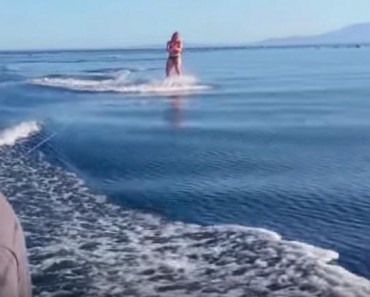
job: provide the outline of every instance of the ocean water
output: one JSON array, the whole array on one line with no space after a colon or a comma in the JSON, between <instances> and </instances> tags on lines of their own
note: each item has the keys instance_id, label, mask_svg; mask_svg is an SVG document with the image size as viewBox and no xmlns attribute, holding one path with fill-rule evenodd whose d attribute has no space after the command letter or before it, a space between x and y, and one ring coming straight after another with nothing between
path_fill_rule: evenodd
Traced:
<instances>
[{"instance_id":1,"label":"ocean water","mask_svg":"<svg viewBox=\"0 0 370 297\"><path fill-rule=\"evenodd\" d=\"M38 52L0 52L0 189L9 199L22 221L26 233L35 296L288 296L292 297L325 296L370 296L370 116L370 48L238 49L191 49L184 53L184 76L164 80L165 53L159 50L70 51Z\"/></svg>"}]
</instances>

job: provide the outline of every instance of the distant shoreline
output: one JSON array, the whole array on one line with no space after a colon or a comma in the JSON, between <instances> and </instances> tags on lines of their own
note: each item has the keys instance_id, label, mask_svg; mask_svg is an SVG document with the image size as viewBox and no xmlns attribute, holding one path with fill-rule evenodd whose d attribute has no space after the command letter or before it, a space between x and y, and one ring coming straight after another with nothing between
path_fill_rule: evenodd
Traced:
<instances>
[{"instance_id":1,"label":"distant shoreline","mask_svg":"<svg viewBox=\"0 0 370 297\"><path fill-rule=\"evenodd\" d=\"M296 45L231 45L209 46L205 45L195 46L190 46L186 48L186 51L194 52L198 51L229 50L237 50L248 49L252 50L271 49L293 49L316 48L355 48L370 47L370 43L350 43L346 44L345 43L341 44L318 44ZM7 50L0 50L0 54L15 53L28 53L32 54L41 53L47 53L70 52L97 52L101 51L124 52L135 52L160 51L164 51L163 47L149 47L133 47L111 48L87 48L53 49L41 49Z\"/></svg>"}]
</instances>

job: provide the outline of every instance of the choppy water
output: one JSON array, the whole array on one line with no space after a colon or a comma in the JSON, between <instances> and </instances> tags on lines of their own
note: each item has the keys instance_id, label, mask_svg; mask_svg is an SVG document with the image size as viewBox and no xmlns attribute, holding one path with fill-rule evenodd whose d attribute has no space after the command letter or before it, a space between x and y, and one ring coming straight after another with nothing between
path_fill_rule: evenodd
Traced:
<instances>
[{"instance_id":1,"label":"choppy water","mask_svg":"<svg viewBox=\"0 0 370 297\"><path fill-rule=\"evenodd\" d=\"M311 49L231 50L191 50L184 54L186 77L164 80L163 75L164 54L159 50L0 53L0 188L9 198L23 222L27 237L36 296L134 296L341 296L369 296L370 197L368 184L370 163L369 105L370 91L369 48L351 49Z\"/></svg>"}]
</instances>

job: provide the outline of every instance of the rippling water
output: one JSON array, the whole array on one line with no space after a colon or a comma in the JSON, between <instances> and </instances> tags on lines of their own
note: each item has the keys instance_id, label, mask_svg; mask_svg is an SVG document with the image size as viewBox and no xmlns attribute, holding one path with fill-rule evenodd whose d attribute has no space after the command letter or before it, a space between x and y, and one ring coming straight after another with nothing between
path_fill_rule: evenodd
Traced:
<instances>
[{"instance_id":1,"label":"rippling water","mask_svg":"<svg viewBox=\"0 0 370 297\"><path fill-rule=\"evenodd\" d=\"M0 189L7 195L19 214L26 230L36 296L49 296L56 292L70 296L254 296L369 296L370 197L368 181L370 176L370 125L369 48L232 50L191 50L184 53L185 77L165 80L163 76L164 53L158 50L0 53Z\"/></svg>"}]
</instances>

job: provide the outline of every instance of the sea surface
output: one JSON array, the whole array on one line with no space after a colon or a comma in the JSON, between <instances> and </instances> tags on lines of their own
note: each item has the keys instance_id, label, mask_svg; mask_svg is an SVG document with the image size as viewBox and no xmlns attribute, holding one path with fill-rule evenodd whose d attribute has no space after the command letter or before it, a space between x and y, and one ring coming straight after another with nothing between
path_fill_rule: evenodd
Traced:
<instances>
[{"instance_id":1,"label":"sea surface","mask_svg":"<svg viewBox=\"0 0 370 297\"><path fill-rule=\"evenodd\" d=\"M7 196L20 218L26 234L35 296L168 296L333 297L370 296L370 48L311 48L240 49L190 48L183 53L184 76L164 79L165 51L156 49L80 51L0 52L0 190Z\"/></svg>"}]
</instances>

